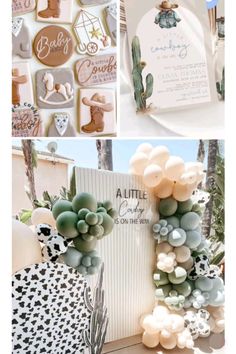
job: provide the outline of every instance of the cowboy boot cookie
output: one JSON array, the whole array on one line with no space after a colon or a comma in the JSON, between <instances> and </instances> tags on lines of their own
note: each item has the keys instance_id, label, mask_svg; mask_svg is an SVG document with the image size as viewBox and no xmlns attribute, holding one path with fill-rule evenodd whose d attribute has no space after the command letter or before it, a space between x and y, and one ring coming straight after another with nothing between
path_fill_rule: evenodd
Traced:
<instances>
[{"instance_id":1,"label":"cowboy boot cookie","mask_svg":"<svg viewBox=\"0 0 236 354\"><path fill-rule=\"evenodd\" d=\"M59 18L60 16L60 4L61 0L48 0L48 7L44 10L43 10L38 13L38 16L44 18L48 18L52 17L55 18Z\"/></svg>"}]
</instances>

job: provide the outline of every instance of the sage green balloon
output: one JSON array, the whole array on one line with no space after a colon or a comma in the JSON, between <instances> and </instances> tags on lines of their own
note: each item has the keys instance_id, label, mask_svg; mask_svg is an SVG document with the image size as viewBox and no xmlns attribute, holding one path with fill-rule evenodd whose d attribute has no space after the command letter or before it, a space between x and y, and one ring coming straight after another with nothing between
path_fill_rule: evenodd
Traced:
<instances>
[{"instance_id":1,"label":"sage green balloon","mask_svg":"<svg viewBox=\"0 0 236 354\"><path fill-rule=\"evenodd\" d=\"M81 262L83 266L88 267L89 267L93 264L92 263L91 257L87 256L84 256Z\"/></svg>"},{"instance_id":2,"label":"sage green balloon","mask_svg":"<svg viewBox=\"0 0 236 354\"><path fill-rule=\"evenodd\" d=\"M81 210L79 209L84 209L84 208L88 209L92 212L96 212L97 208L97 202L93 195L83 192L85 193L81 193L75 196L72 202L72 206L73 210L77 213Z\"/></svg>"},{"instance_id":3,"label":"sage green balloon","mask_svg":"<svg viewBox=\"0 0 236 354\"><path fill-rule=\"evenodd\" d=\"M178 206L178 204L176 200L174 198L170 197L169 198L163 199L160 202L159 207L159 211L162 216L171 216L175 214L177 210Z\"/></svg>"},{"instance_id":4,"label":"sage green balloon","mask_svg":"<svg viewBox=\"0 0 236 354\"><path fill-rule=\"evenodd\" d=\"M77 224L77 228L79 232L79 233L83 234L87 234L89 229L89 225L84 221L86 220L79 220Z\"/></svg>"},{"instance_id":5,"label":"sage green balloon","mask_svg":"<svg viewBox=\"0 0 236 354\"><path fill-rule=\"evenodd\" d=\"M86 241L82 238L80 237L78 237L73 240L74 245L78 251L82 252L83 253L91 252L91 251L95 250L97 244L97 240L94 236L93 239L90 241Z\"/></svg>"},{"instance_id":6,"label":"sage green balloon","mask_svg":"<svg viewBox=\"0 0 236 354\"><path fill-rule=\"evenodd\" d=\"M175 216L170 216L172 217L167 217L166 220L167 221L169 225L173 226L173 228L178 228L180 227L180 223L179 218Z\"/></svg>"},{"instance_id":7,"label":"sage green balloon","mask_svg":"<svg viewBox=\"0 0 236 354\"><path fill-rule=\"evenodd\" d=\"M96 237L103 236L104 231L103 227L99 225L94 225L96 226L91 226L89 229L89 234Z\"/></svg>"},{"instance_id":8,"label":"sage green balloon","mask_svg":"<svg viewBox=\"0 0 236 354\"><path fill-rule=\"evenodd\" d=\"M92 266L88 268L87 271L89 275L93 275L97 273L98 269L97 267Z\"/></svg>"},{"instance_id":9,"label":"sage green balloon","mask_svg":"<svg viewBox=\"0 0 236 354\"><path fill-rule=\"evenodd\" d=\"M169 281L173 284L179 284L183 283L186 279L187 277L187 273L185 269L181 267L176 267L174 271L172 273L168 274L168 277Z\"/></svg>"},{"instance_id":10,"label":"sage green balloon","mask_svg":"<svg viewBox=\"0 0 236 354\"><path fill-rule=\"evenodd\" d=\"M100 207L97 209L97 213L107 213L107 211L104 207Z\"/></svg>"},{"instance_id":11,"label":"sage green balloon","mask_svg":"<svg viewBox=\"0 0 236 354\"><path fill-rule=\"evenodd\" d=\"M58 200L54 205L52 209L52 213L55 220L56 220L58 216L62 213L66 211L72 211L72 203L70 201L64 200Z\"/></svg>"},{"instance_id":12,"label":"sage green balloon","mask_svg":"<svg viewBox=\"0 0 236 354\"><path fill-rule=\"evenodd\" d=\"M80 236L82 237L82 239L86 241L92 241L93 239L95 237L89 234L84 234Z\"/></svg>"},{"instance_id":13,"label":"sage green balloon","mask_svg":"<svg viewBox=\"0 0 236 354\"><path fill-rule=\"evenodd\" d=\"M77 231L78 215L73 212L69 211L67 211L62 213L61 213L58 217L56 221L56 226L59 233L63 236L67 238L74 238L78 236L79 234L78 229Z\"/></svg>"},{"instance_id":14,"label":"sage green balloon","mask_svg":"<svg viewBox=\"0 0 236 354\"><path fill-rule=\"evenodd\" d=\"M112 202L107 200L108 201L104 201L103 203L103 207L108 211L112 209Z\"/></svg>"},{"instance_id":15,"label":"sage green balloon","mask_svg":"<svg viewBox=\"0 0 236 354\"><path fill-rule=\"evenodd\" d=\"M78 213L79 220L85 220L86 215L90 212L90 210L86 208L82 208L84 209L81 209Z\"/></svg>"},{"instance_id":16,"label":"sage green balloon","mask_svg":"<svg viewBox=\"0 0 236 354\"><path fill-rule=\"evenodd\" d=\"M66 264L71 267L73 268L77 268L80 264L81 261L83 257L83 254L73 247L68 247L68 249L66 253L62 255L62 257L65 263Z\"/></svg>"},{"instance_id":17,"label":"sage green balloon","mask_svg":"<svg viewBox=\"0 0 236 354\"><path fill-rule=\"evenodd\" d=\"M96 213L92 212L91 212L87 214L85 218L86 223L91 226L93 226L97 224L98 222L98 217Z\"/></svg>"},{"instance_id":18,"label":"sage green balloon","mask_svg":"<svg viewBox=\"0 0 236 354\"><path fill-rule=\"evenodd\" d=\"M188 201L180 202L178 202L178 204L177 213L182 214L192 211L193 203L194 202L190 199L186 200Z\"/></svg>"},{"instance_id":19,"label":"sage green balloon","mask_svg":"<svg viewBox=\"0 0 236 354\"><path fill-rule=\"evenodd\" d=\"M103 217L103 221L102 226L104 228L104 232L103 236L105 236L111 233L113 229L114 225L114 221L108 214L104 213L102 213Z\"/></svg>"},{"instance_id":20,"label":"sage green balloon","mask_svg":"<svg viewBox=\"0 0 236 354\"><path fill-rule=\"evenodd\" d=\"M156 286L157 287L164 285L170 284L169 283L168 274L160 270L156 270L153 276L154 282L154 283ZM156 275L159 279L155 278Z\"/></svg>"},{"instance_id":21,"label":"sage green balloon","mask_svg":"<svg viewBox=\"0 0 236 354\"><path fill-rule=\"evenodd\" d=\"M114 209L112 207L112 209L108 211L108 214L114 219L116 219L118 216L118 212Z\"/></svg>"},{"instance_id":22,"label":"sage green balloon","mask_svg":"<svg viewBox=\"0 0 236 354\"><path fill-rule=\"evenodd\" d=\"M76 268L81 275L87 275L87 268L82 265L80 265L80 266Z\"/></svg>"},{"instance_id":23,"label":"sage green balloon","mask_svg":"<svg viewBox=\"0 0 236 354\"><path fill-rule=\"evenodd\" d=\"M186 281L185 281L181 284L173 284L173 289L177 291L180 295L182 295L186 297L190 295L192 291L192 288L190 284Z\"/></svg>"},{"instance_id":24,"label":"sage green balloon","mask_svg":"<svg viewBox=\"0 0 236 354\"><path fill-rule=\"evenodd\" d=\"M184 214L181 219L180 222L181 228L182 228L187 231L191 231L196 229L199 226L200 222L200 218L198 214L194 212L189 212L185 214Z\"/></svg>"},{"instance_id":25,"label":"sage green balloon","mask_svg":"<svg viewBox=\"0 0 236 354\"><path fill-rule=\"evenodd\" d=\"M98 225L102 225L103 221L103 215L101 213L97 213L98 221Z\"/></svg>"}]
</instances>

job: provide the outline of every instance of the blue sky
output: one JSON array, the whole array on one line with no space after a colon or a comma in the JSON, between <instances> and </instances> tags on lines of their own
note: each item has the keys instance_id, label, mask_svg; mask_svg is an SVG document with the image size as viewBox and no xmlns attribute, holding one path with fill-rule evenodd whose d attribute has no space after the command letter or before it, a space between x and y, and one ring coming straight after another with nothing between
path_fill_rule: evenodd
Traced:
<instances>
[{"instance_id":1,"label":"blue sky","mask_svg":"<svg viewBox=\"0 0 236 354\"><path fill-rule=\"evenodd\" d=\"M124 173L128 172L130 159L139 145L144 142L150 142L153 146L162 145L166 145L169 149L171 154L182 157L186 162L195 161L197 156L198 145L199 141L197 140L180 139L176 140L157 140L113 140L113 151L114 171ZM97 168L97 153L95 140L74 139L66 140L57 140L58 145L58 149L56 153L75 160L75 164L79 167ZM36 142L36 149L43 151L47 151L47 145L50 140L41 140ZM13 141L13 145L19 145L22 143L18 139Z\"/></svg>"}]
</instances>

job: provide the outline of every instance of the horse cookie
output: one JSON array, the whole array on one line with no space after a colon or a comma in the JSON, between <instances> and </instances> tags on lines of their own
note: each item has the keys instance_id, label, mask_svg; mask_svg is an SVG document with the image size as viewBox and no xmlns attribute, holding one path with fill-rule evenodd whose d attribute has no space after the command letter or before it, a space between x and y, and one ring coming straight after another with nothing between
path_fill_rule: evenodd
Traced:
<instances>
[{"instance_id":1,"label":"horse cookie","mask_svg":"<svg viewBox=\"0 0 236 354\"><path fill-rule=\"evenodd\" d=\"M30 12L32 12L35 8L36 4L35 0L12 0L12 12L13 16L18 16L16 15L24 14Z\"/></svg>"},{"instance_id":2,"label":"horse cookie","mask_svg":"<svg viewBox=\"0 0 236 354\"><path fill-rule=\"evenodd\" d=\"M26 62L15 62L17 63L13 63L12 72L12 104L13 106L17 106L25 104L25 103L33 105L34 103L33 90L32 81L31 77L29 64Z\"/></svg>"},{"instance_id":3,"label":"horse cookie","mask_svg":"<svg viewBox=\"0 0 236 354\"><path fill-rule=\"evenodd\" d=\"M36 36L33 44L34 52L39 61L45 65L54 67L62 65L69 60L73 53L73 40L71 34L64 28L60 26L55 26L51 25L53 26L48 26L43 28Z\"/></svg>"},{"instance_id":4,"label":"horse cookie","mask_svg":"<svg viewBox=\"0 0 236 354\"><path fill-rule=\"evenodd\" d=\"M53 115L51 123L49 127L47 136L50 137L75 137L76 133L74 127L71 125L69 113L56 113Z\"/></svg>"},{"instance_id":5,"label":"horse cookie","mask_svg":"<svg viewBox=\"0 0 236 354\"><path fill-rule=\"evenodd\" d=\"M73 0L38 0L37 5L37 20L42 22L63 23L72 23Z\"/></svg>"},{"instance_id":6,"label":"horse cookie","mask_svg":"<svg viewBox=\"0 0 236 354\"><path fill-rule=\"evenodd\" d=\"M84 86L91 86L100 85L112 82L116 82L117 76L117 65L116 54L111 54L107 55L103 55L95 57L87 57L83 59L78 60L76 64L76 70L77 78L79 85Z\"/></svg>"},{"instance_id":7,"label":"horse cookie","mask_svg":"<svg viewBox=\"0 0 236 354\"><path fill-rule=\"evenodd\" d=\"M22 58L31 58L32 56L32 49L30 35L29 31L24 22L24 20L25 19L17 17L19 18L13 18L12 21L12 54L14 55L18 55Z\"/></svg>"},{"instance_id":8,"label":"horse cookie","mask_svg":"<svg viewBox=\"0 0 236 354\"><path fill-rule=\"evenodd\" d=\"M113 90L105 89L81 89L80 92L80 132L89 135L94 136L99 135L114 134L116 131L116 120L115 95Z\"/></svg>"},{"instance_id":9,"label":"horse cookie","mask_svg":"<svg viewBox=\"0 0 236 354\"><path fill-rule=\"evenodd\" d=\"M43 108L51 109L66 108L70 108L74 106L74 78L73 71L65 68L59 69L45 69L41 70L36 73L36 81L37 99L38 107Z\"/></svg>"}]
</instances>

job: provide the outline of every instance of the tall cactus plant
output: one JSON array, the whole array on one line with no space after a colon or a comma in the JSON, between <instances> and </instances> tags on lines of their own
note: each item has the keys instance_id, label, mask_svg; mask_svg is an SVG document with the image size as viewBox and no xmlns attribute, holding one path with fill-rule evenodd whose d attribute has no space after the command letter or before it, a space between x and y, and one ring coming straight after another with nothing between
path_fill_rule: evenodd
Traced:
<instances>
[{"instance_id":1,"label":"tall cactus plant","mask_svg":"<svg viewBox=\"0 0 236 354\"><path fill-rule=\"evenodd\" d=\"M225 100L225 69L223 68L222 74L222 78L221 82L217 82L216 84L217 88L217 92L221 95L222 100Z\"/></svg>"},{"instance_id":2,"label":"tall cactus plant","mask_svg":"<svg viewBox=\"0 0 236 354\"><path fill-rule=\"evenodd\" d=\"M87 287L85 290L85 303L90 312L91 312L90 329L84 332L84 339L86 344L90 349L90 354L101 354L105 340L108 324L108 318L107 309L105 305L104 295L104 291L102 288L103 282L104 268L104 264L103 264L100 271L98 278L98 282L94 291L94 300L92 301L89 295L89 290Z\"/></svg>"},{"instance_id":3,"label":"tall cactus plant","mask_svg":"<svg viewBox=\"0 0 236 354\"><path fill-rule=\"evenodd\" d=\"M132 50L133 68L132 73L134 88L134 96L136 103L138 112L145 112L147 109L147 99L152 96L153 90L153 86L154 80L153 75L149 73L146 77L146 89L144 88L143 79L142 73L146 65L145 61L141 61L141 51L139 38L136 35L133 39L132 44Z\"/></svg>"}]
</instances>

